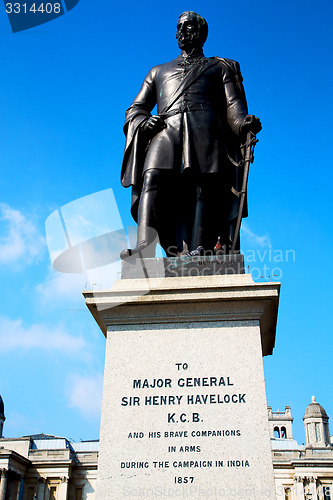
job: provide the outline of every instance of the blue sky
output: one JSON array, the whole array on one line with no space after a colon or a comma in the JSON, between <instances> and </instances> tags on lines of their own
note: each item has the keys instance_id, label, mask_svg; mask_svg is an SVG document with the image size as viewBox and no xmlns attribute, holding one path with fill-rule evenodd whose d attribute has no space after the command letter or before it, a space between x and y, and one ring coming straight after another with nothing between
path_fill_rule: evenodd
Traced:
<instances>
[{"instance_id":1,"label":"blue sky","mask_svg":"<svg viewBox=\"0 0 333 500\"><path fill-rule=\"evenodd\" d=\"M45 25L15 34L11 33L4 6L0 5L1 72L0 125L0 268L2 288L0 319L0 393L5 401L6 420L4 432L7 437L40 432L55 434L78 440L98 438L99 432L100 403L104 361L105 339L86 309L80 292L86 284L82 275L70 277L52 270L45 238L45 220L56 209L85 196L112 188L124 226L133 224L129 213L129 191L120 187L119 174L124 144L122 129L125 109L129 106L149 68L179 55L174 32L177 18L184 10L195 10L207 19L210 30L204 54L233 58L241 63L250 112L260 117L263 123L249 180L249 216L243 230L243 249L251 269L259 280L267 265L266 279L277 266L282 284L275 354L265 360L268 404L275 410L290 404L295 419L294 432L300 443L304 441L302 417L313 393L333 418L331 362L332 345L331 284L330 276L332 245L331 217L332 69L331 61L333 8L331 2L322 0L205 2L170 0L167 4L153 1L121 2L80 0L77 6L67 14Z\"/></svg>"}]
</instances>

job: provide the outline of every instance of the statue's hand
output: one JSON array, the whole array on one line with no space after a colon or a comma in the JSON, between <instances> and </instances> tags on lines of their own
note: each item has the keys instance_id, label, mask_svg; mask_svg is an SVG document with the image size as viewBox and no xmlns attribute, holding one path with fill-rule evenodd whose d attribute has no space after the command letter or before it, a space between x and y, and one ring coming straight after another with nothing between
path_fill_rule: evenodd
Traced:
<instances>
[{"instance_id":1,"label":"statue's hand","mask_svg":"<svg viewBox=\"0 0 333 500\"><path fill-rule=\"evenodd\" d=\"M164 120L160 117L156 115L152 115L144 124L143 127L144 132L156 134L166 127Z\"/></svg>"},{"instance_id":2,"label":"statue's hand","mask_svg":"<svg viewBox=\"0 0 333 500\"><path fill-rule=\"evenodd\" d=\"M240 127L240 135L246 135L246 133L250 131L254 134L257 134L262 128L261 122L259 118L253 115L247 115L244 120Z\"/></svg>"}]
</instances>

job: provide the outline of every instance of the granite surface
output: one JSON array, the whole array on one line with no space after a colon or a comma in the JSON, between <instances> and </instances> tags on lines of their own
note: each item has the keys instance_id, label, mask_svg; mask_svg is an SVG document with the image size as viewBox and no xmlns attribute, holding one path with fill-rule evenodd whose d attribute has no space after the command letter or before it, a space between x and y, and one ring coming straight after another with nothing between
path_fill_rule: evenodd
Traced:
<instances>
[{"instance_id":1,"label":"granite surface","mask_svg":"<svg viewBox=\"0 0 333 500\"><path fill-rule=\"evenodd\" d=\"M118 499L124 497L192 498L261 499L275 498L262 356L263 328L270 339L270 346L275 333L279 283L254 283L249 275L236 275L118 280L112 290L84 293L89 307L102 328L106 328L107 338L101 429L97 496L99 500Z\"/></svg>"}]
</instances>

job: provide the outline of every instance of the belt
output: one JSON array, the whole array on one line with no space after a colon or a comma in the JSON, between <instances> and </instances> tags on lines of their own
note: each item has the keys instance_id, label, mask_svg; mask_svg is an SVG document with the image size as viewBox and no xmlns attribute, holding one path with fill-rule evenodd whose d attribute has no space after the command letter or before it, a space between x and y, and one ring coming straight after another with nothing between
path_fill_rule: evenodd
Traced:
<instances>
[{"instance_id":1,"label":"belt","mask_svg":"<svg viewBox=\"0 0 333 500\"><path fill-rule=\"evenodd\" d=\"M159 116L163 119L165 119L180 113L195 111L208 110L212 110L211 106L206 104L202 104L198 103L200 104L185 104L174 110L172 110L164 114L157 115Z\"/></svg>"}]
</instances>

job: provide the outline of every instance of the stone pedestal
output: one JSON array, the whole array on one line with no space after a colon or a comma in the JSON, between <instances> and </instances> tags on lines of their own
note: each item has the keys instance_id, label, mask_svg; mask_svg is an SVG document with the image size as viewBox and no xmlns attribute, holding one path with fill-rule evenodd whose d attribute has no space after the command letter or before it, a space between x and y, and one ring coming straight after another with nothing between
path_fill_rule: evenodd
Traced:
<instances>
[{"instance_id":1,"label":"stone pedestal","mask_svg":"<svg viewBox=\"0 0 333 500\"><path fill-rule=\"evenodd\" d=\"M97 492L98 500L114 500L124 497L192 498L259 499L276 498L270 444L262 355L271 354L274 346L279 290L279 283L254 283L249 274L238 275L208 276L155 279L125 279L117 281L112 290L83 292L88 306L107 338Z\"/></svg>"}]
</instances>

